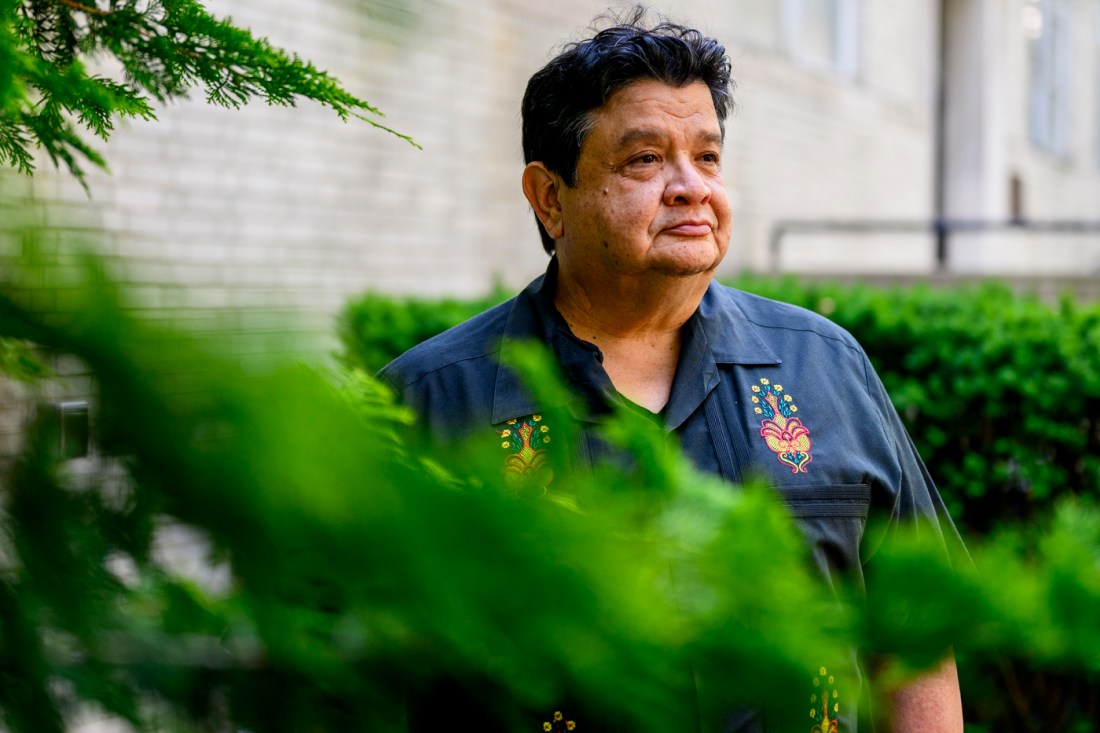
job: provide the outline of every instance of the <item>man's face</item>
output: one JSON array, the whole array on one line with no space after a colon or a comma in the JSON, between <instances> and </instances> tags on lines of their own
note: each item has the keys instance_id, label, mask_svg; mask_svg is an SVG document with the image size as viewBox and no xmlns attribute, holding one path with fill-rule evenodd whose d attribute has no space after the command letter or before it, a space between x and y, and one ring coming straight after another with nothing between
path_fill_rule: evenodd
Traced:
<instances>
[{"instance_id":1,"label":"man's face","mask_svg":"<svg viewBox=\"0 0 1100 733\"><path fill-rule=\"evenodd\" d=\"M679 88L652 79L629 84L614 94L604 106L595 111L595 123L582 145L578 162L576 186L559 188L563 231L556 243L563 271L602 278L654 274L690 276L714 271L727 250L731 228L731 210L721 176L721 132L708 87L701 81Z\"/></svg>"}]
</instances>

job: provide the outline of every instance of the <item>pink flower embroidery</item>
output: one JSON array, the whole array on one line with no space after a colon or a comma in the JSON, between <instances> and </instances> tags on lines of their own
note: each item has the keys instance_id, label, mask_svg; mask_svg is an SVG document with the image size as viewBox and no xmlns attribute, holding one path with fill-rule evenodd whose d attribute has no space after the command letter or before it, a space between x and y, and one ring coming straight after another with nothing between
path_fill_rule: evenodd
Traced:
<instances>
[{"instance_id":1,"label":"pink flower embroidery","mask_svg":"<svg viewBox=\"0 0 1100 733\"><path fill-rule=\"evenodd\" d=\"M783 385L772 385L768 379L760 379L761 386L752 386L754 412L763 416L760 432L767 445L776 455L778 460L792 469L792 473L808 473L806 467L812 460L809 432L800 419L793 415L798 411L790 395L783 394Z\"/></svg>"}]
</instances>

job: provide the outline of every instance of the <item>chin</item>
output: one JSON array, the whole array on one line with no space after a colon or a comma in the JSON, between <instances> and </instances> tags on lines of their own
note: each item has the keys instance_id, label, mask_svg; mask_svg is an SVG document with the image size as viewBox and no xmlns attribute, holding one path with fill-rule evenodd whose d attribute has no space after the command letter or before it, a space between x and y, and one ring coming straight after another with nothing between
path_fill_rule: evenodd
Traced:
<instances>
[{"instance_id":1,"label":"chin","mask_svg":"<svg viewBox=\"0 0 1100 733\"><path fill-rule=\"evenodd\" d=\"M688 277L707 274L713 274L722 260L724 253L709 249L708 251L668 253L657 261L651 269L670 276Z\"/></svg>"}]
</instances>

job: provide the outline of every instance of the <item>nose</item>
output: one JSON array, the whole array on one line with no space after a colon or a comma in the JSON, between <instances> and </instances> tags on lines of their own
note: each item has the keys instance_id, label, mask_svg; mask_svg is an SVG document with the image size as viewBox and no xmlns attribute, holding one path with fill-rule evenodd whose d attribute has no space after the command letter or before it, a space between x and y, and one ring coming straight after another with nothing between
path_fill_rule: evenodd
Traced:
<instances>
[{"instance_id":1,"label":"nose","mask_svg":"<svg viewBox=\"0 0 1100 733\"><path fill-rule=\"evenodd\" d=\"M666 205L672 206L677 205L705 203L711 196L711 188L703 172L699 170L692 160L686 157L677 158L674 164L668 167L669 174L666 183L664 199Z\"/></svg>"}]
</instances>

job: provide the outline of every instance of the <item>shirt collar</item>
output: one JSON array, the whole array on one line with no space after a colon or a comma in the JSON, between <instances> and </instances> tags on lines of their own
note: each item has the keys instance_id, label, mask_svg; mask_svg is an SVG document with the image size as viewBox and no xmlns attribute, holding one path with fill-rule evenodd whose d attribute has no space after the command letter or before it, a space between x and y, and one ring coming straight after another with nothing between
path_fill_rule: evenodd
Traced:
<instances>
[{"instance_id":1,"label":"shirt collar","mask_svg":"<svg viewBox=\"0 0 1100 733\"><path fill-rule=\"evenodd\" d=\"M748 365L779 365L781 360L770 347L761 332L761 328L748 319L738 302L737 291L721 285L716 282L711 282L696 312L690 319L699 321L715 362L720 363Z\"/></svg>"},{"instance_id":2,"label":"shirt collar","mask_svg":"<svg viewBox=\"0 0 1100 733\"><path fill-rule=\"evenodd\" d=\"M720 381L718 364L763 365L779 364L780 360L768 346L756 326L746 318L731 290L712 282L695 312L685 325L682 334L681 351L668 404L665 409L665 427L670 431L676 430L694 413Z\"/></svg>"},{"instance_id":3,"label":"shirt collar","mask_svg":"<svg viewBox=\"0 0 1100 733\"><path fill-rule=\"evenodd\" d=\"M781 361L767 344L758 326L749 321L737 302L735 292L712 281L695 313L685 325L680 358L669 403L665 410L667 429L674 430L686 420L718 382L717 364L778 365ZM602 366L602 355L597 347L574 336L554 304L558 272L558 261L552 257L545 274L532 282L514 299L504 330L503 339L513 341L537 340L550 346L570 386L585 398L568 406L576 419L591 420L594 413L602 412L614 390ZM512 371L498 363L494 389L493 422L498 423L562 406L539 404Z\"/></svg>"},{"instance_id":4,"label":"shirt collar","mask_svg":"<svg viewBox=\"0 0 1100 733\"><path fill-rule=\"evenodd\" d=\"M549 346L569 386L584 399L571 401L566 405L539 405L516 375L501 363L497 368L492 419L496 423L532 414L552 408L567 407L576 419L591 420L594 415L606 411L607 398L615 392L602 366L602 354L597 347L576 337L554 304L559 266L555 257L551 259L545 274L532 282L514 300L504 331L504 340L518 342L536 340Z\"/></svg>"}]
</instances>

